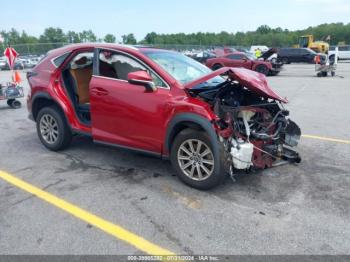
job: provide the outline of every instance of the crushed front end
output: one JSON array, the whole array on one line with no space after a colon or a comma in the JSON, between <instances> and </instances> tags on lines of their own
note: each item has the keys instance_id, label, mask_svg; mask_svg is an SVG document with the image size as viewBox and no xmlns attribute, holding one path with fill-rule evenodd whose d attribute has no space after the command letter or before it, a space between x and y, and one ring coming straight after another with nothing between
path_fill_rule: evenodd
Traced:
<instances>
[{"instance_id":1,"label":"crushed front end","mask_svg":"<svg viewBox=\"0 0 350 262\"><path fill-rule=\"evenodd\" d=\"M297 124L289 119L289 111L283 107L283 103L288 101L278 96L273 90L268 87L266 80L262 75L252 72L248 72L242 69L230 69L229 76L226 81L213 87L198 86L191 89L190 93L210 104L217 118L214 124L216 125L219 140L223 145L225 152L225 158L232 174L234 169L239 170L262 169L286 163L299 163L301 159L298 153L292 149L298 144L301 135L301 131Z\"/></svg>"}]
</instances>

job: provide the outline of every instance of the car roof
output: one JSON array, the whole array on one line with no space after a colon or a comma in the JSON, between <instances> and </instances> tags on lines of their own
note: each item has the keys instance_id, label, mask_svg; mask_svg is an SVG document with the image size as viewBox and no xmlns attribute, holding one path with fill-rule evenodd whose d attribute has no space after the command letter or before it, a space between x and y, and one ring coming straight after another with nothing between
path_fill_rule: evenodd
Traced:
<instances>
[{"instance_id":1,"label":"car roof","mask_svg":"<svg viewBox=\"0 0 350 262\"><path fill-rule=\"evenodd\" d=\"M73 50L82 49L98 48L113 49L119 49L133 51L149 51L154 50L168 52L171 50L159 49L147 46L137 45L115 44L117 43L78 43L76 44L71 44L55 49L51 50L48 52L48 56L53 57L61 55L65 53L72 52Z\"/></svg>"}]
</instances>

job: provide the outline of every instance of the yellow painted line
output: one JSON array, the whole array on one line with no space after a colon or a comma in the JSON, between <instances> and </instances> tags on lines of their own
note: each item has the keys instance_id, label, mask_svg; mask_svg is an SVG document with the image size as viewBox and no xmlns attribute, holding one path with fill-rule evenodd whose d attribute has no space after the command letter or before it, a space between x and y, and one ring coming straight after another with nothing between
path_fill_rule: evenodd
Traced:
<instances>
[{"instance_id":1,"label":"yellow painted line","mask_svg":"<svg viewBox=\"0 0 350 262\"><path fill-rule=\"evenodd\" d=\"M158 256L169 255L175 255L174 253L148 241L141 237L119 226L101 218L89 212L70 203L36 187L18 178L0 170L0 178L13 185L29 193L34 195L43 200L90 224L115 237L121 240L150 255Z\"/></svg>"},{"instance_id":2,"label":"yellow painted line","mask_svg":"<svg viewBox=\"0 0 350 262\"><path fill-rule=\"evenodd\" d=\"M350 144L350 140L346 140L333 138L318 136L310 135L303 135L301 136L305 138L316 139L325 141L334 142L348 144Z\"/></svg>"}]
</instances>

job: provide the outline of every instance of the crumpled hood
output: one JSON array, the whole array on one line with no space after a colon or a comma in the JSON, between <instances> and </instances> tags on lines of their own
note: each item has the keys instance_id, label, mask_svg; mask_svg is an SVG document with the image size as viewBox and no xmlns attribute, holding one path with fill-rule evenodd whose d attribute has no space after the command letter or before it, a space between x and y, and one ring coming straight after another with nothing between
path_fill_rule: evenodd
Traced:
<instances>
[{"instance_id":1,"label":"crumpled hood","mask_svg":"<svg viewBox=\"0 0 350 262\"><path fill-rule=\"evenodd\" d=\"M251 91L263 97L272 99L277 100L284 103L288 103L288 100L280 96L270 88L267 82L265 75L258 73L254 71L243 68L237 68L223 67L204 76L200 78L190 82L184 85L185 89L190 89L202 83L203 83L212 78L219 75L226 74L233 80L237 81L245 87Z\"/></svg>"}]
</instances>

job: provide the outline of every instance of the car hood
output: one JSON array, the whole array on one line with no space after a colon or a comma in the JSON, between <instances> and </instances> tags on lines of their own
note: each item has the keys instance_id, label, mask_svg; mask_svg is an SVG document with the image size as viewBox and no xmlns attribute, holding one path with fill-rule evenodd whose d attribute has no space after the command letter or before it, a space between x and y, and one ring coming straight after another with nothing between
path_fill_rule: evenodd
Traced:
<instances>
[{"instance_id":1,"label":"car hood","mask_svg":"<svg viewBox=\"0 0 350 262\"><path fill-rule=\"evenodd\" d=\"M223 67L204 76L188 83L183 86L187 89L190 89L215 77L220 75L227 74L232 80L237 81L245 87L251 91L263 97L272 99L277 100L284 103L288 103L287 99L280 96L274 91L270 88L267 82L265 75L258 73L254 71L242 68L237 68Z\"/></svg>"}]
</instances>

